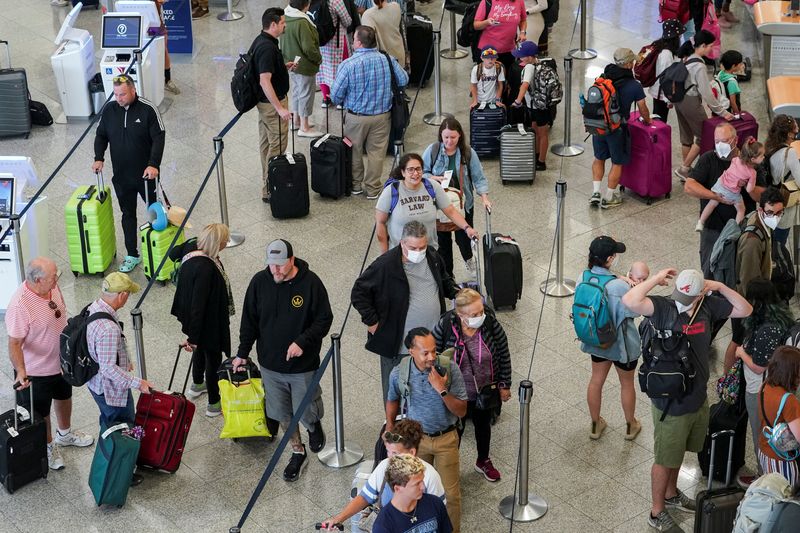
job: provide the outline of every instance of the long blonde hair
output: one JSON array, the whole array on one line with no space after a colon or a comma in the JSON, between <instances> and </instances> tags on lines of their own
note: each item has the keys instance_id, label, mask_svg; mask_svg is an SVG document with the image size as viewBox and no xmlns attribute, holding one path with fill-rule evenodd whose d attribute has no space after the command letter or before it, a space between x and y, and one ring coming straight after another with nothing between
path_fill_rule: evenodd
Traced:
<instances>
[{"instance_id":1,"label":"long blonde hair","mask_svg":"<svg viewBox=\"0 0 800 533\"><path fill-rule=\"evenodd\" d=\"M197 239L197 247L210 258L217 258L223 243L227 243L230 236L229 228L225 224L219 223L213 223L205 226L201 231Z\"/></svg>"}]
</instances>

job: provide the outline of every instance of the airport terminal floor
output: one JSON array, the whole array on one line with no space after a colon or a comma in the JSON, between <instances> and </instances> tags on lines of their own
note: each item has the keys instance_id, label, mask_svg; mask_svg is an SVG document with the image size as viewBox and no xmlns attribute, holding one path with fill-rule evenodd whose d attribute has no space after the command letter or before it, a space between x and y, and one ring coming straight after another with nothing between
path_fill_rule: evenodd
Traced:
<instances>
[{"instance_id":1,"label":"airport terminal floor","mask_svg":"<svg viewBox=\"0 0 800 533\"><path fill-rule=\"evenodd\" d=\"M517 532L647 532L650 503L650 471L653 459L653 429L650 400L637 389L636 413L644 428L636 440L626 441L618 380L612 371L604 387L602 415L610 426L599 440L589 440L590 418L585 396L592 362L579 348L570 318L571 298L543 298L538 285L556 271L552 253L557 218L555 185L560 176L566 179L564 269L573 280L585 268L589 243L598 235L611 235L628 246L617 269L623 274L634 260L646 261L654 273L663 267L698 268L697 200L684 194L681 182L674 177L671 197L648 203L626 191L623 205L615 209L590 208L592 149L588 142L584 154L564 159L549 153L546 171L537 172L535 183L500 184L498 159L483 160L493 205L493 231L511 235L519 244L523 259L524 291L515 309L497 313L508 336L513 367L512 395L494 427L491 457L503 480L492 484L473 469L476 457L472 424L467 425L461 452L462 529L466 532L507 532L511 524L498 513L499 500L514 493L519 435L518 382L528 377L533 383L530 423L530 492L545 499L550 509L539 521L512 525ZM0 489L0 532L34 531L167 532L225 531L236 524L278 442L256 439L233 441L218 438L223 419L204 417L206 396L200 398L180 469L174 475L143 471L144 483L132 489L123 508L96 507L87 480L95 447L63 449L65 468L10 494ZM275 220L260 196L261 180L256 111L245 114L225 137L224 164L231 229L247 236L243 245L222 251L238 312L231 320L232 340L237 345L241 303L251 277L265 266L265 247L272 239L285 238L327 286L334 314L333 332L341 328L374 222L374 203L361 195L333 201L311 193L310 215L297 220ZM213 161L213 138L236 113L230 94L230 79L239 53L245 52L260 29L261 14L277 0L240 0L235 9L245 14L243 19L224 23L215 16L226 9L212 0L212 15L193 21L194 53L172 55L172 77L181 94L167 94L161 106L167 139L160 173L171 203L188 207ZM291 453L287 449L244 526L245 531L306 532L347 504L355 468L329 469L309 453L309 466L298 481L288 484L279 476ZM70 8L51 6L49 0L0 0L0 38L9 41L13 66L26 69L32 99L44 102L56 118L61 110L51 62L54 37ZM661 35L657 0L589 0L585 35L597 58L574 62L572 102L611 61L616 47L638 50ZM345 438L361 447L369 459L384 416L378 358L364 349L366 328L352 311L342 335L342 371ZM49 253L63 273L60 283L70 315L99 297L100 277L70 275L62 210L75 186L92 184L93 136L90 132L44 192L49 212ZM141 307L148 378L160 389L166 388L178 343L185 340L170 310L175 286L155 284ZM742 108L757 117L764 138L769 121L765 91L763 44L746 5L737 0L731 6L742 22L722 32L722 50L735 49L753 59L753 80L743 84ZM57 167L88 124L77 122L34 128L29 138L0 139L0 155L31 156L41 181ZM468 126L470 59L441 59L442 108ZM405 141L405 151L421 152L437 138L437 129L421 119L435 108L433 81L420 90ZM580 29L573 31L579 0L560 0L560 16L549 44L563 80L563 56L579 44ZM74 391L72 427L97 437L99 411L85 387ZM206 224L221 221L216 176L212 176L191 217L193 235ZM695 453L686 453L677 486L691 496L706 486ZM8 357L0 357L0 406L11 409L13 370ZM101 12L85 8L74 25L93 33L98 62ZM330 443L334 436L330 368L321 381L326 412L322 422ZM731 335L727 324L713 343L712 376L721 375L723 354ZM578 104L572 106L572 142L585 141ZM442 4L417 2L418 10L438 23ZM550 136L553 144L564 137L563 102ZM132 352L131 300L121 312ZM326 120L318 92L312 121L323 128ZM123 242L116 203L118 254L112 269L122 260ZM694 514L674 512L686 531L692 529ZM330 130L340 131L339 111L329 108ZM295 151L308 154L310 140L295 137ZM447 15L442 26L442 49L451 44ZM470 278L462 262L455 261L457 282ZM680 162L680 146L673 134L673 168ZM476 209L475 229L484 233L484 214ZM747 438L747 467L755 468L751 443ZM147 282L140 266L131 275L142 286ZM0 346L7 346L6 328L0 328ZM369 262L379 254L374 244L369 252ZM140 201L139 221L146 216ZM669 123L677 130L674 112Z\"/></svg>"}]
</instances>

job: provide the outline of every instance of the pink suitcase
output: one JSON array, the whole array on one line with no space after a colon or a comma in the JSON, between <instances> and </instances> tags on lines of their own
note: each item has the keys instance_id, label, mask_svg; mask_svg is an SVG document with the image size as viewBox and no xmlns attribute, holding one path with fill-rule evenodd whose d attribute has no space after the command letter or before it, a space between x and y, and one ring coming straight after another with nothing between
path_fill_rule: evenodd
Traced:
<instances>
[{"instance_id":1,"label":"pink suitcase","mask_svg":"<svg viewBox=\"0 0 800 533\"><path fill-rule=\"evenodd\" d=\"M672 161L671 128L668 124L654 119L649 126L638 120L639 116L638 112L632 112L628 124L631 139L631 158L629 163L623 167L620 182L623 190L627 188L644 198L649 206L654 198L663 196L669 199L672 186Z\"/></svg>"},{"instance_id":2,"label":"pink suitcase","mask_svg":"<svg viewBox=\"0 0 800 533\"><path fill-rule=\"evenodd\" d=\"M736 128L738 139L738 146L741 147L747 137L751 136L758 139L758 124L755 118L750 114L742 111L740 119L729 122ZM714 149L714 130L717 125L725 121L725 119L714 115L713 117L706 119L703 123L701 142L701 154Z\"/></svg>"}]
</instances>

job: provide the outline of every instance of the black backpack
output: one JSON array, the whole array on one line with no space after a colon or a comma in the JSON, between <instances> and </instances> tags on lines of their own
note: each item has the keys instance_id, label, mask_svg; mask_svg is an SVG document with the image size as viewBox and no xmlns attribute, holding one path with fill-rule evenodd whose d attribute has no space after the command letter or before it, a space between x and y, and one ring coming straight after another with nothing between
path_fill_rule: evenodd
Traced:
<instances>
[{"instance_id":1,"label":"black backpack","mask_svg":"<svg viewBox=\"0 0 800 533\"><path fill-rule=\"evenodd\" d=\"M461 46L467 48L471 48L473 61L480 63L480 54L478 48L478 43L482 32L475 29L474 25L476 13L482 1L478 1L468 5L465 10L462 20L462 24L457 33L457 43ZM492 6L492 0L482 0L486 5L486 10L487 18Z\"/></svg>"},{"instance_id":2,"label":"black backpack","mask_svg":"<svg viewBox=\"0 0 800 533\"><path fill-rule=\"evenodd\" d=\"M66 382L73 386L82 386L98 373L99 367L98 362L90 355L86 335L86 330L89 323L99 319L108 319L116 322L113 316L105 312L89 313L87 305L79 314L67 320L67 324L60 336L60 364L63 377Z\"/></svg>"},{"instance_id":3,"label":"black backpack","mask_svg":"<svg viewBox=\"0 0 800 533\"><path fill-rule=\"evenodd\" d=\"M692 58L685 62L681 61L677 61L665 69L658 78L660 85L659 93L665 96L670 102L675 103L683 101L687 90L695 85L686 86L686 82L689 76L687 65L693 63L702 62L702 59L696 58Z\"/></svg>"},{"instance_id":4,"label":"black backpack","mask_svg":"<svg viewBox=\"0 0 800 533\"><path fill-rule=\"evenodd\" d=\"M259 76L256 70L252 49L245 54L241 54L237 62L231 82L231 91L233 102L236 108L240 113L244 113L255 107L259 101L262 92L259 80Z\"/></svg>"},{"instance_id":5,"label":"black backpack","mask_svg":"<svg viewBox=\"0 0 800 533\"><path fill-rule=\"evenodd\" d=\"M347 29L348 34L353 34L356 28L361 25L361 19L354 0L344 0L345 6L351 18L351 23Z\"/></svg>"},{"instance_id":6,"label":"black backpack","mask_svg":"<svg viewBox=\"0 0 800 533\"><path fill-rule=\"evenodd\" d=\"M794 271L794 267L791 255L785 245L772 238L772 258L773 268L771 276L771 280L779 297L788 303L794 295L796 281Z\"/></svg>"},{"instance_id":7,"label":"black backpack","mask_svg":"<svg viewBox=\"0 0 800 533\"><path fill-rule=\"evenodd\" d=\"M319 36L319 46L325 46L337 33L337 27L330 12L328 0L312 0L310 7L307 13L314 22Z\"/></svg>"}]
</instances>

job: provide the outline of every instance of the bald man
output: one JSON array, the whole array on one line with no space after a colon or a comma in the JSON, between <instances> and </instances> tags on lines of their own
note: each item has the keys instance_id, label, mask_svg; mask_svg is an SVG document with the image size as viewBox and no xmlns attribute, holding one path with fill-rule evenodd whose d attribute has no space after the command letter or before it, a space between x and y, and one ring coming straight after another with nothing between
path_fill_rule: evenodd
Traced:
<instances>
[{"instance_id":1,"label":"bald man","mask_svg":"<svg viewBox=\"0 0 800 533\"><path fill-rule=\"evenodd\" d=\"M41 257L31 260L26 269L26 279L11 298L5 317L5 322L8 334L9 355L14 368L17 402L30 411L30 391L26 388L33 386L33 411L45 420L47 431L47 448L49 467L54 470L64 469L64 464L58 446L89 446L94 442L92 437L71 429L72 388L62 377L60 366L60 335L67 323L66 309L62 293L58 285L59 272L54 262L48 258ZM50 416L51 406L55 411L58 429L54 439L52 434Z\"/></svg>"}]
</instances>

